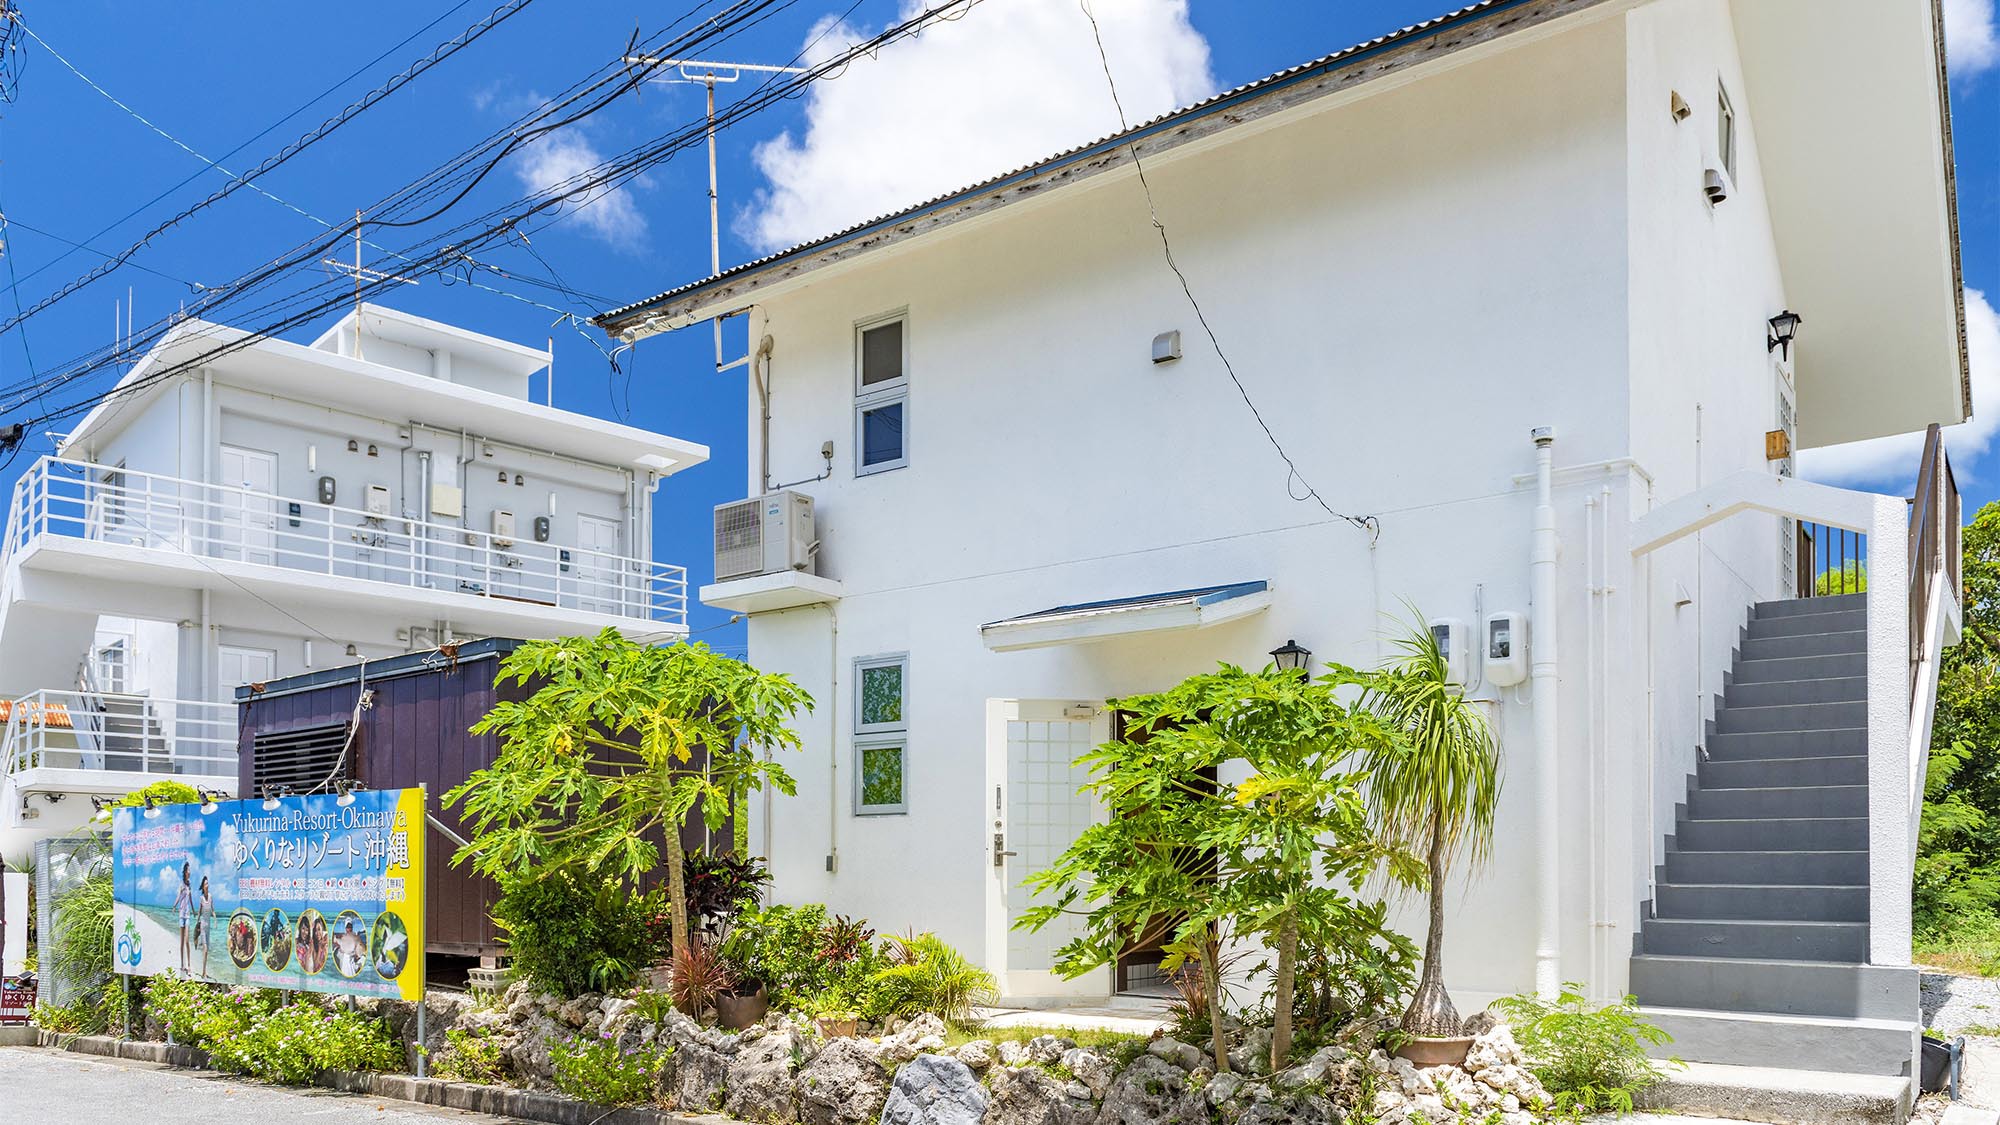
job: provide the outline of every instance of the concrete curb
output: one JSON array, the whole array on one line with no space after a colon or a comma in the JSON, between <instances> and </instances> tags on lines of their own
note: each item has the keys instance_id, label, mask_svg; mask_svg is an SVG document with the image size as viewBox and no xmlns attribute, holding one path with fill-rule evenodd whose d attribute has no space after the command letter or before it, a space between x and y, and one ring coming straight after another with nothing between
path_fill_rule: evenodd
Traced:
<instances>
[{"instance_id":1,"label":"concrete curb","mask_svg":"<svg viewBox=\"0 0 2000 1125\"><path fill-rule=\"evenodd\" d=\"M1638 1095L1638 1109L1784 1125L1812 1125L1822 1122L1901 1124L1908 1120L1911 1109L1910 1079L1761 1068L1718 1064L1690 1063L1668 1070L1661 1081Z\"/></svg>"},{"instance_id":2,"label":"concrete curb","mask_svg":"<svg viewBox=\"0 0 2000 1125\"><path fill-rule=\"evenodd\" d=\"M550 1093L377 1072L326 1071L316 1075L311 1084L343 1092L562 1125L682 1125L692 1122L721 1123L728 1119L675 1113L650 1107L610 1108ZM207 1052L192 1047L101 1036L64 1036L41 1031L39 1045L79 1053L153 1063L187 1069L210 1070Z\"/></svg>"}]
</instances>

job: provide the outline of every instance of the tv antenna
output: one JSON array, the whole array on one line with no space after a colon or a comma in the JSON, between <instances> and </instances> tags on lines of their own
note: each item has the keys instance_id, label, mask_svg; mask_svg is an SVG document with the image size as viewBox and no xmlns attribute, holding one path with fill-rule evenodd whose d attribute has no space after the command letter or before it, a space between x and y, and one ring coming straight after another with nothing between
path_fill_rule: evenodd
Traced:
<instances>
[{"instance_id":1,"label":"tv antenna","mask_svg":"<svg viewBox=\"0 0 2000 1125\"><path fill-rule=\"evenodd\" d=\"M362 288L364 281L390 281L413 286L420 284L418 280L366 267L363 258L363 212L357 208L355 215L354 238L354 261L350 263L330 258L322 259L322 264L337 272L352 274L354 282L354 358L362 359L362 339L361 322Z\"/></svg>"},{"instance_id":2,"label":"tv antenna","mask_svg":"<svg viewBox=\"0 0 2000 1125\"><path fill-rule=\"evenodd\" d=\"M701 84L706 91L708 182L708 200L711 234L710 243L711 277L720 273L719 238L719 209L717 179L716 104L716 84L739 82L745 73L782 74L805 74L808 68L689 59L627 56L623 60L628 64L675 68L675 73L654 79L659 82ZM721 318L714 318L713 324L717 369L723 366Z\"/></svg>"}]
</instances>

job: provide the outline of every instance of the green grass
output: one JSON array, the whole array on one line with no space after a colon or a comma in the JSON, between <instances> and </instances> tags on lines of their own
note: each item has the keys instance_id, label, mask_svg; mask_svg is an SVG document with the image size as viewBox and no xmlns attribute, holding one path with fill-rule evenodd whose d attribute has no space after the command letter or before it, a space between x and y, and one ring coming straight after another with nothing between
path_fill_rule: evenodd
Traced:
<instances>
[{"instance_id":1,"label":"green grass","mask_svg":"<svg viewBox=\"0 0 2000 1125\"><path fill-rule=\"evenodd\" d=\"M1918 937L1913 952L1916 963L1958 975L1990 977L2000 975L2000 920L1989 916L1963 920L1944 932Z\"/></svg>"},{"instance_id":2,"label":"green grass","mask_svg":"<svg viewBox=\"0 0 2000 1125\"><path fill-rule=\"evenodd\" d=\"M1034 1025L1017 1025L991 1028L951 1026L946 1033L947 1047L956 1047L975 1039L982 1039L997 1043L1008 1041L1024 1042L1043 1035L1050 1035L1068 1039L1083 1047L1114 1048L1125 1043L1142 1043L1149 1037L1129 1033L1100 1029L1087 1029Z\"/></svg>"}]
</instances>

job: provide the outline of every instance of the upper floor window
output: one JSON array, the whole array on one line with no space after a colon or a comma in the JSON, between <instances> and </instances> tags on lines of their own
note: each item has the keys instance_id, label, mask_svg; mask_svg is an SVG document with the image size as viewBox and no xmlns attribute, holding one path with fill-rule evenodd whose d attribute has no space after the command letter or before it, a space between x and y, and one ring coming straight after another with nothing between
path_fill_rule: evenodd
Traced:
<instances>
[{"instance_id":1,"label":"upper floor window","mask_svg":"<svg viewBox=\"0 0 2000 1125\"><path fill-rule=\"evenodd\" d=\"M899 312L857 324L855 331L856 381L856 476L902 467L907 463L908 421L908 345L906 313Z\"/></svg>"},{"instance_id":2,"label":"upper floor window","mask_svg":"<svg viewBox=\"0 0 2000 1125\"><path fill-rule=\"evenodd\" d=\"M1734 181L1737 175L1737 135L1736 122L1732 104L1726 88L1718 84L1718 155L1723 171Z\"/></svg>"}]
</instances>

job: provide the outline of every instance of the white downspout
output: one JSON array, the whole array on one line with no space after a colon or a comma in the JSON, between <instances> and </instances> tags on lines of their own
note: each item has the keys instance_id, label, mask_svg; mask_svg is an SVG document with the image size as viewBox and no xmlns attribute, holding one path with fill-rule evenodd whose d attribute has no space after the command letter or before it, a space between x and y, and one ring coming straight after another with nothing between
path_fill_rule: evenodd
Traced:
<instances>
[{"instance_id":1,"label":"white downspout","mask_svg":"<svg viewBox=\"0 0 2000 1125\"><path fill-rule=\"evenodd\" d=\"M1552 492L1553 427L1538 427L1531 433L1536 447L1537 504L1534 511L1531 556L1530 665L1535 753L1538 923L1535 976L1537 993L1552 999L1561 986L1560 944L1559 855L1558 651L1556 610L1558 542Z\"/></svg>"}]
</instances>

